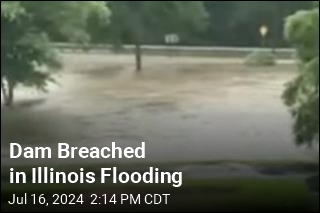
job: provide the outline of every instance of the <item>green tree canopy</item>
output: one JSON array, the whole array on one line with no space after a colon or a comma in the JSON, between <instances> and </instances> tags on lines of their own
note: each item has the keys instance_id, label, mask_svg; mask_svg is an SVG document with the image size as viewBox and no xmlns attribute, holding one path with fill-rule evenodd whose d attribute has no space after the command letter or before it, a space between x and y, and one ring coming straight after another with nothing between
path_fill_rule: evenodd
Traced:
<instances>
[{"instance_id":1,"label":"green tree canopy","mask_svg":"<svg viewBox=\"0 0 320 213\"><path fill-rule=\"evenodd\" d=\"M140 44L150 42L163 40L166 33L175 33L179 34L182 40L186 37L192 34L200 31L206 28L208 15L201 1L111 1L109 3L113 14L111 20L111 25L110 29L112 33L114 42L119 43L126 42L136 44L137 71L141 69L141 57Z\"/></svg>"},{"instance_id":2,"label":"green tree canopy","mask_svg":"<svg viewBox=\"0 0 320 213\"><path fill-rule=\"evenodd\" d=\"M210 15L210 25L207 33L208 37L203 38L206 44L230 46L261 46L261 38L259 34L259 27L266 24L269 28L269 32L267 38L268 46L284 46L288 44L283 38L283 27L285 18L300 9L308 9L312 8L312 1L207 1L205 4L207 10Z\"/></svg>"},{"instance_id":3,"label":"green tree canopy","mask_svg":"<svg viewBox=\"0 0 320 213\"><path fill-rule=\"evenodd\" d=\"M133 43L132 34L128 33L131 27L135 28L135 32L139 32L143 31L144 38L142 39L145 44L163 44L163 33L167 32L171 33L176 32L180 34L181 40L181 45L195 45L236 46L261 46L261 37L259 33L259 27L264 24L270 28L266 40L268 46L281 47L288 46L288 42L283 37L283 29L285 18L297 11L303 9L311 9L313 5L319 3L312 1L228 1L211 1L199 2L191 1L187 3L179 1L165 1L141 2L137 1L129 3L125 1L111 1L109 3L113 13L112 20L112 27L107 29L102 27L94 33L94 38L97 43L114 41L126 43ZM203 31L197 31L203 27L207 28ZM108 36L113 34L113 39ZM119 33L110 33L115 31Z\"/></svg>"},{"instance_id":4,"label":"green tree canopy","mask_svg":"<svg viewBox=\"0 0 320 213\"><path fill-rule=\"evenodd\" d=\"M90 1L85 1L81 2L73 1L60 2L56 1L44 1L40 2L32 1L1 1L1 88L6 105L12 105L14 89L18 84L23 84L29 86L34 86L40 89L44 89L48 81L52 80L50 71L60 66L58 55L50 44L50 40L58 38L63 38L71 41L86 42L90 41L90 33L88 33L88 19L94 15L100 18L101 23L107 24L110 13L104 2Z\"/></svg>"},{"instance_id":5,"label":"green tree canopy","mask_svg":"<svg viewBox=\"0 0 320 213\"><path fill-rule=\"evenodd\" d=\"M287 18L285 28L285 36L290 43L296 48L299 61L299 74L296 79L289 83L285 91L284 96L285 103L289 106L295 120L294 129L297 144L306 144L311 145L315 142L319 142L319 9L318 8L311 10L306 10L300 11Z\"/></svg>"}]
</instances>

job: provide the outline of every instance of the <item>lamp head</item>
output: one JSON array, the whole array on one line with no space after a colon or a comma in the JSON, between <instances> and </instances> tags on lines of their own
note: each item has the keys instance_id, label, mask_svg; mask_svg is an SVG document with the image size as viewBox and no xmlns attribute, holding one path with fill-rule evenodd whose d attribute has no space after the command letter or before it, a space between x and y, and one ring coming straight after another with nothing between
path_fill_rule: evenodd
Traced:
<instances>
[{"instance_id":1,"label":"lamp head","mask_svg":"<svg viewBox=\"0 0 320 213\"><path fill-rule=\"evenodd\" d=\"M268 27L266 25L262 25L260 28L260 33L262 37L265 37L267 35L268 31Z\"/></svg>"}]
</instances>

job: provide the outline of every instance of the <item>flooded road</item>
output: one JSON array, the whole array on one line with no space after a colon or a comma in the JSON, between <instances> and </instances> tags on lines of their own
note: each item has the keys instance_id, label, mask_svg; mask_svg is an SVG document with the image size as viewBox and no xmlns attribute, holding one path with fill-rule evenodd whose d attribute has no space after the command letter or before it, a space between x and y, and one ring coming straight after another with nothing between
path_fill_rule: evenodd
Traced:
<instances>
[{"instance_id":1,"label":"flooded road","mask_svg":"<svg viewBox=\"0 0 320 213\"><path fill-rule=\"evenodd\" d=\"M196 161L219 160L299 160L315 158L316 152L295 147L291 131L292 122L287 109L282 103L281 96L285 83L294 77L295 65L286 63L267 68L246 67L237 61L227 61L209 58L165 57L144 57L144 71L137 76L134 72L134 62L132 56L76 55L64 55L64 70L57 75L58 84L50 86L48 95L31 90L21 89L17 90L17 105L14 110L2 109L1 128L2 165L8 164L40 162L39 160L9 159L9 143L15 142L27 146L49 146L55 149L58 143L68 143L73 146L99 147L108 146L114 141L121 146L139 146L141 142L146 142L146 161ZM99 162L111 162L115 159L100 159ZM57 163L57 159L49 159L46 161ZM69 164L80 159L68 159ZM129 162L137 161L129 158Z\"/></svg>"}]
</instances>

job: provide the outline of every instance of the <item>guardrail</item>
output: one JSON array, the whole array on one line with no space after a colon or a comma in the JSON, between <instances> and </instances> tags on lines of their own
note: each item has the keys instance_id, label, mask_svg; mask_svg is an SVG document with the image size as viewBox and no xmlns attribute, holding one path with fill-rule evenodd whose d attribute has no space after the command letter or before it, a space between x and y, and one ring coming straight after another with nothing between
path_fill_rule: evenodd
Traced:
<instances>
[{"instance_id":1,"label":"guardrail","mask_svg":"<svg viewBox=\"0 0 320 213\"><path fill-rule=\"evenodd\" d=\"M144 54L161 55L168 55L170 54L178 56L201 56L224 57L244 57L250 53L258 50L268 52L272 51L272 48L251 47L212 47L192 46L152 45L142 45L141 48ZM135 45L123 45L120 49L115 49L114 46L109 44L83 45L71 43L53 43L53 46L57 48L63 52L83 52L96 53L107 54L105 53L132 54L135 49ZM277 57L282 58L292 58L296 50L289 48L277 48L273 50Z\"/></svg>"}]
</instances>

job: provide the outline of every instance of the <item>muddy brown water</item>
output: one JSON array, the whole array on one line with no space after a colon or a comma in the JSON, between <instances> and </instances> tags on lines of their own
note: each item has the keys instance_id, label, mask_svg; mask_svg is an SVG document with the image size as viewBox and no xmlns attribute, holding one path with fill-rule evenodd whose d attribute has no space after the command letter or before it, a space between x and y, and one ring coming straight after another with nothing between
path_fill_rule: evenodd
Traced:
<instances>
[{"instance_id":1,"label":"muddy brown water","mask_svg":"<svg viewBox=\"0 0 320 213\"><path fill-rule=\"evenodd\" d=\"M132 56L123 56L72 54L63 56L65 66L63 71L57 74L58 84L49 85L49 93L45 94L20 87L17 92L17 103L14 110L2 109L1 130L2 164L39 163L39 159L28 160L22 159L9 159L9 143L15 142L25 146L49 146L56 150L57 143L68 143L73 146L99 147L108 146L114 141L120 146L137 146L146 141L146 161L197 161L220 160L308 160L316 157L318 150L310 150L296 147L293 141L291 117L281 99L284 84L295 76L296 65L285 62L274 67L245 67L237 60L214 59L210 58L166 57L145 57L143 74L135 75ZM123 159L100 159L99 162L123 161ZM56 159L41 159L41 162L59 163ZM140 162L145 160L126 159L130 162ZM81 159L68 159L69 164ZM65 159L60 162L66 163Z\"/></svg>"}]
</instances>

